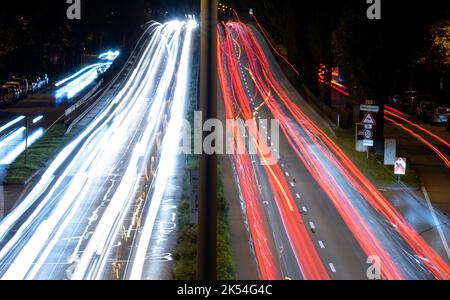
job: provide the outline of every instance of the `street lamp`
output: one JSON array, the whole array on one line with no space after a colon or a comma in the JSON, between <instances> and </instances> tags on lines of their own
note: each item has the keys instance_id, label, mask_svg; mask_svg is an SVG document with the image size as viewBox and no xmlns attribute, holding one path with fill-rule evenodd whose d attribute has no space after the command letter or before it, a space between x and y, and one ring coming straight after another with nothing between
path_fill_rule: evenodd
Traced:
<instances>
[{"instance_id":1,"label":"street lamp","mask_svg":"<svg viewBox=\"0 0 450 300\"><path fill-rule=\"evenodd\" d=\"M197 275L199 280L215 280L217 276L216 268L217 264L217 200L217 156L214 154L208 155L202 151L199 168L200 182L199 212L198 219L198 247L197 256L198 266ZM200 41L200 109L207 120L217 119L217 43L218 5L217 0L201 0ZM202 142L209 133L202 131Z\"/></svg>"}]
</instances>

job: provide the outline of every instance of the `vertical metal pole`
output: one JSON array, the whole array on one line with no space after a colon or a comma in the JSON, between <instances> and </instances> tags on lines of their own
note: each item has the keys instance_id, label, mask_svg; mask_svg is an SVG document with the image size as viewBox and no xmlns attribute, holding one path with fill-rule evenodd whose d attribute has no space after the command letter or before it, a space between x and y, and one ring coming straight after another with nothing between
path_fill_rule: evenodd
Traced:
<instances>
[{"instance_id":1,"label":"vertical metal pole","mask_svg":"<svg viewBox=\"0 0 450 300\"><path fill-rule=\"evenodd\" d=\"M197 275L199 280L217 280L216 267L217 214L217 159L216 155L206 155L203 150L200 160L200 186L199 209L198 236L198 254L197 252L198 266ZM218 5L217 0L201 0L200 37L200 108L206 120L211 119L217 119L217 23L218 25L217 13ZM209 133L204 131L202 134L203 140Z\"/></svg>"},{"instance_id":2,"label":"vertical metal pole","mask_svg":"<svg viewBox=\"0 0 450 300\"><path fill-rule=\"evenodd\" d=\"M25 140L25 154L24 152L25 165L27 165L27 159L28 143L28 136L29 128L28 130L29 124L28 126L29 122L29 118L27 115L25 119L26 124L26 128L25 135L26 135Z\"/></svg>"}]
</instances>

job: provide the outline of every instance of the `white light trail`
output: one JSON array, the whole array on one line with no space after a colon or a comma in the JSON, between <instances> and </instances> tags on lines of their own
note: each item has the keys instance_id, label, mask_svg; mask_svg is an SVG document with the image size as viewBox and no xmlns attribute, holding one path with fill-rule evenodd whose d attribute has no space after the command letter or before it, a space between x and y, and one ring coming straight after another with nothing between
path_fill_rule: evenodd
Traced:
<instances>
[{"instance_id":1,"label":"white light trail","mask_svg":"<svg viewBox=\"0 0 450 300\"><path fill-rule=\"evenodd\" d=\"M80 154L86 147L88 143L92 141L93 137L99 132L115 117L116 113L120 110L117 105L124 95L132 92L131 85L134 81L138 71L142 66L145 55L144 54L124 86L119 92L116 97L105 109L78 137L62 150L58 156L53 161L44 173L31 191L0 223L0 240L3 240L5 236L18 220L42 195L44 191L48 189L55 177L55 173L81 143L85 139L87 139L64 172L59 176L59 180L53 184L51 189L38 207L9 242L0 253L0 260L3 256L2 253L6 254L9 249L20 239L25 229L39 213L55 192L57 188L62 182L64 177L67 176L69 169L74 166L76 160ZM160 23L154 23L147 28L144 35L155 28ZM148 53L151 45L149 45L143 53Z\"/></svg>"},{"instance_id":2,"label":"white light trail","mask_svg":"<svg viewBox=\"0 0 450 300\"><path fill-rule=\"evenodd\" d=\"M132 199L136 192L137 185L141 174L137 173L139 160L144 154L142 150L150 147L149 143L151 138L155 136L156 122L147 119L148 123L146 129L143 135L143 139L136 144L132 154L130 162L117 190L110 202L80 259L72 277L73 280L88 279L101 279L102 271L105 267L107 259L112 247L111 241L118 233L120 227L116 224L122 224ZM171 22L165 24L165 30L160 34L163 36L172 36L166 48L169 50L168 62L165 68L163 77L160 81L157 91L150 110L150 115L155 120L159 120L163 112L164 96L168 92L170 80L173 76L175 68L177 55L174 55L173 51L177 52L180 35L183 23L179 22ZM154 63L160 63L160 58L156 55L150 64L150 70L156 70ZM158 52L163 51L166 47L163 42L158 42ZM91 264L94 259L98 270L89 269ZM153 80L144 80L144 86L150 82Z\"/></svg>"},{"instance_id":3,"label":"white light trail","mask_svg":"<svg viewBox=\"0 0 450 300\"><path fill-rule=\"evenodd\" d=\"M170 175L175 166L180 141L181 137L183 116L187 97L187 85L189 78L190 54L192 31L195 25L192 21L188 22L178 74L171 115L166 134L163 141L161 155L156 177L155 188L151 200L149 210L145 219L144 224L138 244L130 275L130 280L141 280L144 268L145 260L156 218L164 193Z\"/></svg>"},{"instance_id":4,"label":"white light trail","mask_svg":"<svg viewBox=\"0 0 450 300\"><path fill-rule=\"evenodd\" d=\"M34 119L33 119L32 123L35 124L36 124L42 120L43 120L44 117L43 116L39 116L37 117Z\"/></svg>"},{"instance_id":5,"label":"white light trail","mask_svg":"<svg viewBox=\"0 0 450 300\"><path fill-rule=\"evenodd\" d=\"M11 127L15 125L25 119L25 116L21 116L13 120L1 127L0 128L0 134L2 133Z\"/></svg>"},{"instance_id":6,"label":"white light trail","mask_svg":"<svg viewBox=\"0 0 450 300\"><path fill-rule=\"evenodd\" d=\"M25 151L26 147L26 141L24 140L12 150L3 158L0 159L0 165L8 165L12 164L21 153ZM32 134L28 137L28 147L32 145L40 138L41 138L44 133L44 131L42 128L37 130Z\"/></svg>"},{"instance_id":7,"label":"white light trail","mask_svg":"<svg viewBox=\"0 0 450 300\"><path fill-rule=\"evenodd\" d=\"M23 132L27 131L26 130L26 127L22 127L18 129L17 129L0 141L0 148L2 148L4 147L15 139L21 136Z\"/></svg>"},{"instance_id":8,"label":"white light trail","mask_svg":"<svg viewBox=\"0 0 450 300\"><path fill-rule=\"evenodd\" d=\"M36 276L77 211L90 189L94 187L94 180L98 174L106 175L115 167L114 155L110 151L127 139L122 134L130 135L129 131L130 125L142 114L146 125L140 141L135 144L125 172L120 182L93 233L76 266L72 279L100 279L112 246L111 242L117 234L133 199L141 176L142 163L141 159L146 149L150 149L155 140L157 125L164 112L166 99L177 62L182 29L185 24L181 22L171 22L164 25L156 25L155 33L128 80L106 109L90 124L86 130L64 149L51 164L27 197L0 224L0 240L4 237L25 211L47 192L34 210L0 251L0 261L7 258L17 243L26 237L25 244L15 254L11 264L3 275L3 279L32 279ZM41 221L42 214L50 201L58 199L50 213ZM77 151L63 171L59 173L55 183L55 173L76 149ZM145 114L151 92L155 88L156 96L152 99L148 117ZM162 78L156 79L158 71L165 64ZM33 223L39 225L30 233L29 229ZM175 96L180 95L178 86L182 83L177 83ZM96 146L87 148L92 142ZM80 149L76 148L84 141ZM100 138L94 139L101 133ZM178 78L184 77L179 74Z\"/></svg>"},{"instance_id":9,"label":"white light trail","mask_svg":"<svg viewBox=\"0 0 450 300\"><path fill-rule=\"evenodd\" d=\"M56 83L55 86L58 87L75 78L92 69L101 65L103 64L101 63L97 63L88 66L84 68L72 75Z\"/></svg>"}]
</instances>

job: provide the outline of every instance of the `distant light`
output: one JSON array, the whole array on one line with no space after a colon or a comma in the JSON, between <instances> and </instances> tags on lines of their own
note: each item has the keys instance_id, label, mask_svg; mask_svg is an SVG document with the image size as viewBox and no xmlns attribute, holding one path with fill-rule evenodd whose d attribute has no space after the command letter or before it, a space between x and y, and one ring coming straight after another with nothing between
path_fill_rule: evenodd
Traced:
<instances>
[{"instance_id":1,"label":"distant light","mask_svg":"<svg viewBox=\"0 0 450 300\"><path fill-rule=\"evenodd\" d=\"M33 120L33 124L35 124L42 120L44 117L43 116L39 116L34 119Z\"/></svg>"},{"instance_id":2,"label":"distant light","mask_svg":"<svg viewBox=\"0 0 450 300\"><path fill-rule=\"evenodd\" d=\"M120 51L117 50L115 51L110 50L104 53L100 54L98 58L101 60L104 60L113 61L120 55Z\"/></svg>"},{"instance_id":3,"label":"distant light","mask_svg":"<svg viewBox=\"0 0 450 300\"><path fill-rule=\"evenodd\" d=\"M167 25L170 27L176 27L180 26L180 23L182 23L178 20L176 19L171 21L166 23L168 24Z\"/></svg>"},{"instance_id":4,"label":"distant light","mask_svg":"<svg viewBox=\"0 0 450 300\"><path fill-rule=\"evenodd\" d=\"M190 19L187 24L188 28L189 28L193 29L198 27L198 23L193 19Z\"/></svg>"},{"instance_id":5,"label":"distant light","mask_svg":"<svg viewBox=\"0 0 450 300\"><path fill-rule=\"evenodd\" d=\"M98 63L95 63L97 64L90 65L86 67L72 75L56 83L55 86L58 87L70 80L75 78L75 77L79 76L84 73L91 69L92 69L102 64Z\"/></svg>"}]
</instances>

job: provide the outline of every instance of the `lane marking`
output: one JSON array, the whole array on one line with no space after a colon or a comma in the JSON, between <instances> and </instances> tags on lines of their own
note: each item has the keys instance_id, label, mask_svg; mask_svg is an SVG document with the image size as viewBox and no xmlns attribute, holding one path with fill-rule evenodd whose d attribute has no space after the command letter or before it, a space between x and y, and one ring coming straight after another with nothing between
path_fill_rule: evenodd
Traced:
<instances>
[{"instance_id":1,"label":"lane marking","mask_svg":"<svg viewBox=\"0 0 450 300\"><path fill-rule=\"evenodd\" d=\"M325 249L324 243L320 240L318 242L321 249Z\"/></svg>"},{"instance_id":2,"label":"lane marking","mask_svg":"<svg viewBox=\"0 0 450 300\"><path fill-rule=\"evenodd\" d=\"M316 229L315 224L312 222L310 222L310 226L313 230Z\"/></svg>"},{"instance_id":3,"label":"lane marking","mask_svg":"<svg viewBox=\"0 0 450 300\"><path fill-rule=\"evenodd\" d=\"M335 267L333 263L329 263L329 266L332 272L335 273L336 273L336 271Z\"/></svg>"},{"instance_id":4,"label":"lane marking","mask_svg":"<svg viewBox=\"0 0 450 300\"><path fill-rule=\"evenodd\" d=\"M425 187L422 187L422 191L424 195L427 202L427 204L429 208L439 235L444 246L444 248L448 257L450 258L450 251L445 235L442 230L441 226L438 219L436 215L429 196L427 191Z\"/></svg>"},{"instance_id":5,"label":"lane marking","mask_svg":"<svg viewBox=\"0 0 450 300\"><path fill-rule=\"evenodd\" d=\"M288 172L284 173L287 174L285 175L289 177L290 176Z\"/></svg>"},{"instance_id":6,"label":"lane marking","mask_svg":"<svg viewBox=\"0 0 450 300\"><path fill-rule=\"evenodd\" d=\"M306 214L308 211L306 207L304 206L303 205L302 209Z\"/></svg>"},{"instance_id":7,"label":"lane marking","mask_svg":"<svg viewBox=\"0 0 450 300\"><path fill-rule=\"evenodd\" d=\"M297 192L296 196L298 200L299 199L300 201L301 198L299 194Z\"/></svg>"}]
</instances>

